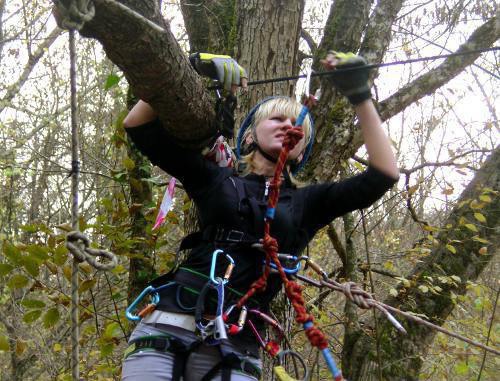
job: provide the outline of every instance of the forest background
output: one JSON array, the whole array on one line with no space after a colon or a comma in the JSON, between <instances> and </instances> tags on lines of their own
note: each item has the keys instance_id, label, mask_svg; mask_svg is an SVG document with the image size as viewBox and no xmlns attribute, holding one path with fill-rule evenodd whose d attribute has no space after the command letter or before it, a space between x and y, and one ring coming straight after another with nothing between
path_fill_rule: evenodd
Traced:
<instances>
[{"instance_id":1,"label":"forest background","mask_svg":"<svg viewBox=\"0 0 500 381\"><path fill-rule=\"evenodd\" d=\"M287 1L271 0L119 1L161 26L157 28L108 0L94 0L95 16L82 27L77 43L78 108L81 149L80 227L96 245L115 251L120 263L112 272L100 272L85 264L80 265L80 372L83 379L119 379L122 352L132 325L123 317L127 304L151 278L172 268L179 239L194 228L191 203L178 189L175 206L161 230L151 231L168 176L152 166L128 144L121 122L131 101L129 85L134 95L150 102L158 110L169 131L187 144L200 146L213 131L214 96L185 59L189 50L231 54L248 70L251 80L297 74L318 63L328 50L360 52L371 64L492 47L500 36L496 3L484 0L420 1L385 0ZM498 147L498 51L386 68L373 72L373 93L385 127L393 143L402 175L400 183L372 208L344 216L319 233L310 247L310 254L333 278L358 282L384 302L419 315L476 341L498 348L499 324L495 314L500 286L498 279L498 201L500 162ZM70 379L70 297L71 259L64 244L71 220L69 68L67 33L56 26L50 1L0 0L0 153L0 301L0 372L2 380ZM402 319L409 335L400 336L381 315L359 309L340 295L306 287L305 296L349 380L493 380L500 369L499 358L473 346ZM317 130L312 157L300 179L309 182L336 180L362 170L366 164L360 136L351 107L326 83L316 83L324 93L314 112ZM328 379L325 364L290 319L291 312L284 301L277 301L276 314L287 323L287 339L308 361L314 379ZM287 82L258 86L239 96L238 119L259 99L268 94L301 94L301 83ZM272 378L266 361L266 379Z\"/></svg>"}]
</instances>

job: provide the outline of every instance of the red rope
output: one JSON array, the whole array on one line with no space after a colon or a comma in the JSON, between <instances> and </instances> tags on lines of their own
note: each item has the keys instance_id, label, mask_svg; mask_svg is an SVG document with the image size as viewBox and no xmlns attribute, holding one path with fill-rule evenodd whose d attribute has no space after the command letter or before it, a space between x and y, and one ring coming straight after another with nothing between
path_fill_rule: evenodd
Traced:
<instances>
[{"instance_id":1,"label":"red rope","mask_svg":"<svg viewBox=\"0 0 500 381\"><path fill-rule=\"evenodd\" d=\"M278 245L277 240L270 235L270 224L272 217L266 217L264 229L263 246L266 255L266 259L264 271L260 278L255 281L244 296L240 298L237 304L239 309L246 304L247 300L257 292L261 292L265 290L267 286L267 281L270 271L270 262L275 263L281 279L285 287L285 292L295 311L296 315L295 319L298 323L303 324L309 322L314 323L314 317L307 312L302 294L302 286L288 279L278 258ZM270 193L268 201L268 210L274 210L278 202L281 182L281 175L286 164L289 153L303 137L302 126L296 126L287 130L282 149L279 156L275 170L274 176L270 184ZM305 332L311 344L321 350L328 347L328 342L324 334L311 323L311 327L307 328Z\"/></svg>"}]
</instances>

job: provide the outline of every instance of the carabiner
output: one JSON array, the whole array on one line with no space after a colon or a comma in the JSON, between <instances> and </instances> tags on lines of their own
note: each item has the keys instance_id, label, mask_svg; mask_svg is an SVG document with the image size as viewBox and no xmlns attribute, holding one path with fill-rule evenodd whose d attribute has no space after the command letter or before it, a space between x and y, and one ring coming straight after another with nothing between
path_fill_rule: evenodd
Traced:
<instances>
[{"instance_id":1,"label":"carabiner","mask_svg":"<svg viewBox=\"0 0 500 381\"><path fill-rule=\"evenodd\" d=\"M247 316L247 310L246 306L242 306L241 309L238 319L236 324L231 324L227 325L227 321L230 315L236 306L236 304L233 304L225 311L223 315L223 319L226 324L228 328L228 332L230 335L234 335L238 333L243 329L246 322Z\"/></svg>"},{"instance_id":2,"label":"carabiner","mask_svg":"<svg viewBox=\"0 0 500 381\"><path fill-rule=\"evenodd\" d=\"M210 272L210 280L211 280L213 284L217 285L218 283L216 279L215 278L215 272L217 260L217 257L219 253L224 253L223 250L217 249L213 252L212 256L212 260ZM229 263L227 268L226 269L223 279L223 283L225 284L228 282L235 265L235 263L232 257L227 254L225 254L225 256Z\"/></svg>"},{"instance_id":3,"label":"carabiner","mask_svg":"<svg viewBox=\"0 0 500 381\"><path fill-rule=\"evenodd\" d=\"M156 305L159 303L160 299L158 292L156 292L155 288L151 286L147 286L139 295L130 305L126 310L126 316L128 320L133 321L137 321L141 320L141 316L132 314L136 308L140 301L147 295L152 294L152 299L151 304Z\"/></svg>"},{"instance_id":4,"label":"carabiner","mask_svg":"<svg viewBox=\"0 0 500 381\"><path fill-rule=\"evenodd\" d=\"M294 267L286 267L282 265L283 270L287 274L295 274L301 269L301 265L300 258L297 257L289 254L278 253L277 255L280 260L280 264L282 258L286 261L291 261L294 263ZM271 261L270 265L272 272L276 272L278 271L278 267L275 263ZM264 262L265 264L265 259Z\"/></svg>"},{"instance_id":5,"label":"carabiner","mask_svg":"<svg viewBox=\"0 0 500 381\"><path fill-rule=\"evenodd\" d=\"M247 322L250 328L254 334L260 346L268 353L273 357L280 353L280 347L279 343L282 339L284 335L283 329L277 321L271 317L264 313L256 309L250 309L248 312L253 314L260 319L271 326L277 333L277 341L271 340L265 342L256 328L252 321L248 318Z\"/></svg>"},{"instance_id":6,"label":"carabiner","mask_svg":"<svg viewBox=\"0 0 500 381\"><path fill-rule=\"evenodd\" d=\"M227 339L227 334L223 318L224 290L224 280L218 276L215 281L215 284L210 280L205 284L200 293L196 304L195 315L195 320L196 326L200 332L203 340L212 335L213 335L216 340ZM205 305L205 300L211 288L215 288L217 292L217 304L216 315L214 319L209 321L207 324L203 324L203 316Z\"/></svg>"}]
</instances>

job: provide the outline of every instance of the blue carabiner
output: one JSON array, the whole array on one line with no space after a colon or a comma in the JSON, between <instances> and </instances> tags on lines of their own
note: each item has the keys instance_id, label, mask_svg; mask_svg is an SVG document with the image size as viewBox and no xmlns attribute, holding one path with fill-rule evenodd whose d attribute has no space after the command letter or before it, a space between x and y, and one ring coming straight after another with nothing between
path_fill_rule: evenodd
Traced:
<instances>
[{"instance_id":1,"label":"blue carabiner","mask_svg":"<svg viewBox=\"0 0 500 381\"><path fill-rule=\"evenodd\" d=\"M217 261L217 257L219 253L224 253L223 250L217 249L213 251L212 258L210 273L210 279L214 285L218 285L220 283L216 280L215 275L215 270ZM225 284L229 281L229 277L233 268L234 268L235 263L232 257L227 254L224 255L229 262L228 268L226 269L226 273L222 279L223 284Z\"/></svg>"},{"instance_id":2,"label":"blue carabiner","mask_svg":"<svg viewBox=\"0 0 500 381\"><path fill-rule=\"evenodd\" d=\"M295 256L286 254L278 253L278 259L283 258L287 260L291 260L296 263L294 267L288 267L282 266L283 269L286 274L296 274L301 268L301 259L303 258L299 258ZM277 266L274 262L270 261L270 267L274 270L278 270ZM265 265L265 260L263 262Z\"/></svg>"},{"instance_id":3,"label":"blue carabiner","mask_svg":"<svg viewBox=\"0 0 500 381\"><path fill-rule=\"evenodd\" d=\"M131 321L137 321L141 320L141 317L132 313L137 307L141 300L147 295L151 294L152 296L151 304L156 305L159 303L160 299L159 291L160 291L175 284L175 282L170 282L157 288L150 286L146 287L139 295L130 305L126 310L125 314L127 319Z\"/></svg>"},{"instance_id":4,"label":"blue carabiner","mask_svg":"<svg viewBox=\"0 0 500 381\"><path fill-rule=\"evenodd\" d=\"M126 316L128 320L133 321L137 321L141 320L141 317L137 315L134 315L133 312L136 308L139 303L146 295L153 294L152 300L152 304L158 304L160 298L159 297L158 293L155 292L155 288L151 286L147 286L139 295L130 305L126 310Z\"/></svg>"}]
</instances>

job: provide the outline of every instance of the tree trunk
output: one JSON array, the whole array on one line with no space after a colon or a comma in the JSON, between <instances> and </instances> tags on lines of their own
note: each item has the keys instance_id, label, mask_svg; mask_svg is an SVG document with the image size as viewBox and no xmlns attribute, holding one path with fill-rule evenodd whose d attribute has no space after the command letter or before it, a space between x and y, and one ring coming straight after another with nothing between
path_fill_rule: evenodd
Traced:
<instances>
[{"instance_id":1,"label":"tree trunk","mask_svg":"<svg viewBox=\"0 0 500 381\"><path fill-rule=\"evenodd\" d=\"M239 63L248 70L249 80L272 78L280 76L297 74L300 68L298 53L301 25L304 7L304 0L244 0L238 2L237 13L237 34L236 57ZM250 95L243 97L242 102L242 112L246 111L259 100L272 95L284 95L293 96L295 85L292 81L262 85L254 88Z\"/></svg>"},{"instance_id":2,"label":"tree trunk","mask_svg":"<svg viewBox=\"0 0 500 381\"><path fill-rule=\"evenodd\" d=\"M189 0L182 0L180 3L184 21L189 40L191 52L209 52L219 54L233 55L235 31L235 0L204 0L196 2Z\"/></svg>"},{"instance_id":3,"label":"tree trunk","mask_svg":"<svg viewBox=\"0 0 500 381\"><path fill-rule=\"evenodd\" d=\"M411 281L411 287L407 288L400 286L398 298L390 297L384 302L402 310L423 314L436 324L443 325L455 306L451 293L465 294L467 281L474 281L497 252L500 245L500 233L499 229L500 215L500 199L496 192L500 187L500 148L497 148L480 169L458 200L458 206L454 208L437 238L439 245L407 278ZM387 320L380 320L378 336L380 341L384 380L417 380L423 361L423 357L437 332L424 326L402 320L409 335L400 335ZM362 336L349 350L354 367L346 374L347 378L354 381L370 379L368 373L373 367L376 357L375 342L372 337ZM454 285L452 281L446 284L438 283L444 290L434 295L428 291L424 293L418 286L427 284L431 280L438 282L438 277L450 277L457 276L461 279ZM487 223L478 223L474 215L479 211L486 219ZM445 246L452 242L457 253L450 252ZM471 231L471 224L475 225L477 232ZM489 244L482 243L479 239L488 240ZM481 247L487 247L486 253Z\"/></svg>"}]
</instances>

